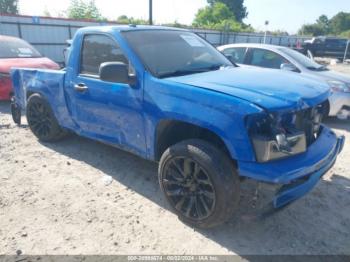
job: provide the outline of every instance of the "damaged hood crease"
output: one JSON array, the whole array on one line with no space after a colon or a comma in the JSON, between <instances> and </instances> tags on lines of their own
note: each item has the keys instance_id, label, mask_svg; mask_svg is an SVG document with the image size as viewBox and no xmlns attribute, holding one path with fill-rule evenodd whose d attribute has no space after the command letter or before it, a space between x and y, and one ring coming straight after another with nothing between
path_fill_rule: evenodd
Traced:
<instances>
[{"instance_id":1,"label":"damaged hood crease","mask_svg":"<svg viewBox=\"0 0 350 262\"><path fill-rule=\"evenodd\" d=\"M314 106L323 102L329 97L330 93L329 86L325 83L306 77L299 76L294 73L262 69L248 68L233 68L231 69L225 69L203 73L169 78L170 81L194 86L211 90L240 98L255 104L270 111L281 110L299 110Z\"/></svg>"}]
</instances>

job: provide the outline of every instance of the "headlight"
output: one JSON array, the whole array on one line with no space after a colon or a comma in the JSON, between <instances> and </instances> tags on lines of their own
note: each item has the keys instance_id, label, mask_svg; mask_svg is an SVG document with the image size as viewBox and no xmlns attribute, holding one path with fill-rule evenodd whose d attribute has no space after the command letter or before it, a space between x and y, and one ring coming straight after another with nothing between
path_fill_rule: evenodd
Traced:
<instances>
[{"instance_id":1,"label":"headlight","mask_svg":"<svg viewBox=\"0 0 350 262\"><path fill-rule=\"evenodd\" d=\"M247 129L253 146L255 151L255 155L258 162L266 162L283 158L302 153L306 151L306 137L304 132L296 129L293 125L293 121L295 121L295 115L291 114L284 115L283 117L264 114L255 114L247 117L246 122Z\"/></svg>"},{"instance_id":2,"label":"headlight","mask_svg":"<svg viewBox=\"0 0 350 262\"><path fill-rule=\"evenodd\" d=\"M350 84L347 85L346 83L340 81L334 80L329 80L331 81L327 81L330 86L330 87L333 92L350 92Z\"/></svg>"}]
</instances>

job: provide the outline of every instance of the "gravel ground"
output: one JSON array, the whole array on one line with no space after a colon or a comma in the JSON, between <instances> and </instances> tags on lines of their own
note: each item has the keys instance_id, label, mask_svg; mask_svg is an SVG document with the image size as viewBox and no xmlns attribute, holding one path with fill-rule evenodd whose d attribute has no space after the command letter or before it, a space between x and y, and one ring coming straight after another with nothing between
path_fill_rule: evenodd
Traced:
<instances>
[{"instance_id":1,"label":"gravel ground","mask_svg":"<svg viewBox=\"0 0 350 262\"><path fill-rule=\"evenodd\" d=\"M55 254L194 254L237 254L241 256L256 254L350 254L350 122L332 119L327 122L338 133L347 136L346 145L336 164L311 193L283 210L266 215L262 206L268 194L264 188L257 202L252 192L254 183L248 181L243 184L241 207L234 218L226 224L214 229L206 230L197 230L185 225L171 212L158 186L156 164L144 160L114 148L83 138L72 136L61 142L51 144L38 142L25 124L19 127L12 123L8 103L1 102L0 107L0 254L15 254L19 252L32 255Z\"/></svg>"}]
</instances>

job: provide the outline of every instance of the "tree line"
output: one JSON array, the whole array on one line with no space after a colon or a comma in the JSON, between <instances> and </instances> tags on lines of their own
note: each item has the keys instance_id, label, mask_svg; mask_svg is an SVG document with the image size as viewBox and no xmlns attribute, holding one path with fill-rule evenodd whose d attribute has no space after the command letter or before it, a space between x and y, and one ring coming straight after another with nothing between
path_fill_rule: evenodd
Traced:
<instances>
[{"instance_id":1,"label":"tree line","mask_svg":"<svg viewBox=\"0 0 350 262\"><path fill-rule=\"evenodd\" d=\"M252 32L256 31L252 26L244 23L244 19L248 16L248 12L243 0L207 0L207 6L198 10L191 26L199 28L240 32ZM335 35L350 38L350 13L341 12L329 19L325 14L320 16L314 24L306 24L299 30L299 34L312 36L327 35ZM107 21L107 18L103 17L96 5L95 0L71 0L68 8L59 16L75 19L91 19L99 21ZM0 13L15 14L19 14L18 0L0 0ZM135 18L123 15L116 18L113 22L125 24L148 24L148 20ZM166 25L181 27L190 27L190 26L181 24L176 21ZM289 34L279 30L274 32L268 32L274 34ZM45 16L52 16L47 9L43 12Z\"/></svg>"},{"instance_id":2,"label":"tree line","mask_svg":"<svg viewBox=\"0 0 350 262\"><path fill-rule=\"evenodd\" d=\"M318 18L316 22L312 24L307 24L303 25L301 29L299 30L299 34L306 35L315 36L319 36L332 35L345 37L350 38L350 13L340 12L334 16L330 20L326 15L322 15Z\"/></svg>"},{"instance_id":3,"label":"tree line","mask_svg":"<svg viewBox=\"0 0 350 262\"><path fill-rule=\"evenodd\" d=\"M219 30L242 31L253 31L252 27L243 23L243 19L247 17L248 13L246 8L244 5L244 0L207 0L208 4L205 8L199 9L191 26ZM72 0L66 12L68 18L81 19L93 19L101 21L108 20L102 16L97 7L94 0ZM111 22L115 22L125 24L148 24L148 20L134 18L123 15ZM167 24L171 26L188 27L187 25L183 25L175 21L176 22Z\"/></svg>"},{"instance_id":4,"label":"tree line","mask_svg":"<svg viewBox=\"0 0 350 262\"><path fill-rule=\"evenodd\" d=\"M246 8L244 5L244 0L207 0L208 4L205 8L199 9L193 22L192 26L212 29L238 31L247 30L252 31L251 27L242 23L243 19L247 17L248 13ZM69 7L59 16L75 19L91 19L99 21L107 21L107 18L103 17L96 5L95 0L71 0ZM11 14L19 14L18 0L0 0L0 13ZM135 18L123 15L111 21L126 24L148 24L148 20ZM183 25L176 22L167 25L173 25L187 27L187 25ZM52 16L46 8L43 15L48 16Z\"/></svg>"}]
</instances>

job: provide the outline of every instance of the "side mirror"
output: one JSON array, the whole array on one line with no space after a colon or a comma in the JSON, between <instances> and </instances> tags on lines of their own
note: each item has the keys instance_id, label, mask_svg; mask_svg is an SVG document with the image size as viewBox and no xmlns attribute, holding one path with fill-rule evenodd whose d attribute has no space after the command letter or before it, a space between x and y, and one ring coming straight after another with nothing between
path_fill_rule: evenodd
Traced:
<instances>
[{"instance_id":1,"label":"side mirror","mask_svg":"<svg viewBox=\"0 0 350 262\"><path fill-rule=\"evenodd\" d=\"M298 70L293 64L289 63L282 63L280 67L281 70L289 71L294 72L298 72Z\"/></svg>"},{"instance_id":2,"label":"side mirror","mask_svg":"<svg viewBox=\"0 0 350 262\"><path fill-rule=\"evenodd\" d=\"M99 72L100 79L104 81L117 83L132 84L130 85L135 84L135 80L136 80L135 76L129 76L128 67L127 65L121 62L105 62L100 65Z\"/></svg>"}]
</instances>

